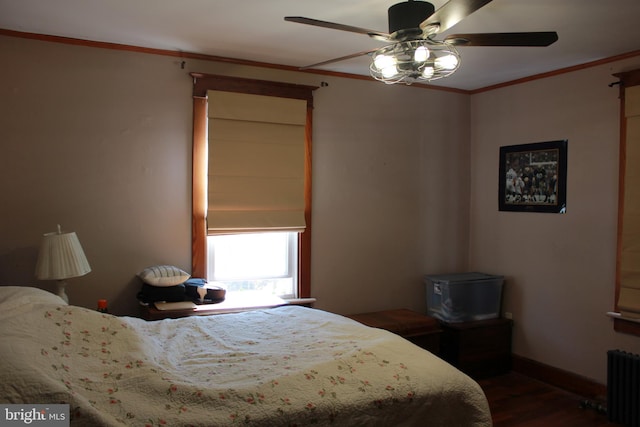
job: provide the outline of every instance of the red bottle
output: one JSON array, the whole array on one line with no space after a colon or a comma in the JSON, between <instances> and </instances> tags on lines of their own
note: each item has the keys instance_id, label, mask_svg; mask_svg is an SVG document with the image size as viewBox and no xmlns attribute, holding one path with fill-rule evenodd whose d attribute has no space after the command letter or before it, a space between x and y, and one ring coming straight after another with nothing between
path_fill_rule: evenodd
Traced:
<instances>
[{"instance_id":1,"label":"red bottle","mask_svg":"<svg viewBox=\"0 0 640 427\"><path fill-rule=\"evenodd\" d=\"M99 299L98 302L97 308L99 312L106 313L108 313L107 299Z\"/></svg>"}]
</instances>

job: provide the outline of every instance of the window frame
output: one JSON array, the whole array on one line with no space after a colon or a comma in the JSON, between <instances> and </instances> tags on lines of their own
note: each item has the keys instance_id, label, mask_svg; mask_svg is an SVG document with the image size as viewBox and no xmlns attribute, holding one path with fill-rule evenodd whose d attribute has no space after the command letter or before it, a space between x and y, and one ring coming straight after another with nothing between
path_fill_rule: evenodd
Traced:
<instances>
[{"instance_id":1,"label":"window frame","mask_svg":"<svg viewBox=\"0 0 640 427\"><path fill-rule=\"evenodd\" d=\"M637 159L628 159L626 147L627 143L627 122L625 112L625 92L626 88L640 85L640 69L627 72L613 74L620 79L620 144L619 167L618 208L618 223L616 268L615 291L615 312L619 311L618 304L620 293L621 281L622 234L624 209L625 170L628 163ZM614 318L614 331L640 336L640 323L622 318Z\"/></svg>"},{"instance_id":2,"label":"window frame","mask_svg":"<svg viewBox=\"0 0 640 427\"><path fill-rule=\"evenodd\" d=\"M189 73L193 80L193 110L192 195L192 276L207 278L207 234L206 217L207 205L206 183L207 161L207 90L224 91L299 99L306 100L307 106L305 133L305 154L304 213L306 225L304 232L299 233L298 242L298 298L310 298L311 262L311 241L312 229L311 212L312 126L313 92L317 87L313 86L199 73Z\"/></svg>"}]
</instances>

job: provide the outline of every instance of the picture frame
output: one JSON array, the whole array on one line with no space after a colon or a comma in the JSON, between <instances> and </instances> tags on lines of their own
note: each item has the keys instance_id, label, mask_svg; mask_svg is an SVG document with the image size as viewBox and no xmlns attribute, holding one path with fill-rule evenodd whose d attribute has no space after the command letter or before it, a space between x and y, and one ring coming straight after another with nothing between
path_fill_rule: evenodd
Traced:
<instances>
[{"instance_id":1,"label":"picture frame","mask_svg":"<svg viewBox=\"0 0 640 427\"><path fill-rule=\"evenodd\" d=\"M550 141L507 146L500 147L499 162L499 211L528 212L566 213L567 150L568 140Z\"/></svg>"}]
</instances>

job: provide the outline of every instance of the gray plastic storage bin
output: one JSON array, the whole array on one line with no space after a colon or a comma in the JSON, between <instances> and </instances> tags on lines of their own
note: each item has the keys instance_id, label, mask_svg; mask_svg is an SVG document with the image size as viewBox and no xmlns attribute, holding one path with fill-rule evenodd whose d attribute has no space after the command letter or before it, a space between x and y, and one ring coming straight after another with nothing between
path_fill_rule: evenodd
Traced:
<instances>
[{"instance_id":1,"label":"gray plastic storage bin","mask_svg":"<svg viewBox=\"0 0 640 427\"><path fill-rule=\"evenodd\" d=\"M461 322L483 320L496 318L500 317L500 310L504 277L481 273L465 273L434 275L426 275L424 279L426 287L428 314L446 322Z\"/></svg>"}]
</instances>

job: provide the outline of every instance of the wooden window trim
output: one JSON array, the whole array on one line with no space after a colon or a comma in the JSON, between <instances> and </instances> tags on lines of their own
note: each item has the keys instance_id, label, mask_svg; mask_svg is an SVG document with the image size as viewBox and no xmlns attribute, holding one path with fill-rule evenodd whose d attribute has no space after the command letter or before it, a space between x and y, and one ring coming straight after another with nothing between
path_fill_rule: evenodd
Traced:
<instances>
[{"instance_id":1,"label":"wooden window trim","mask_svg":"<svg viewBox=\"0 0 640 427\"><path fill-rule=\"evenodd\" d=\"M206 196L207 148L207 90L214 90L291 98L306 100L307 106L305 133L305 156L304 213L306 225L305 231L299 234L298 298L307 298L311 296L311 247L312 225L311 207L312 195L312 129L313 91L318 87L312 86L198 73L189 73L193 79L193 142L192 221L192 276L197 277L206 277L207 263L206 239L207 235L206 214Z\"/></svg>"},{"instance_id":2,"label":"wooden window trim","mask_svg":"<svg viewBox=\"0 0 640 427\"><path fill-rule=\"evenodd\" d=\"M622 233L624 206L624 193L626 162L626 136L627 123L625 112L625 90L626 88L640 85L640 70L633 70L635 71L613 74L620 79L620 138L619 161L619 178L618 201L618 221L617 244L616 270L615 291L615 311L618 311L618 301L620 292L621 280ZM619 318L614 318L614 331L640 336L640 323Z\"/></svg>"}]
</instances>

